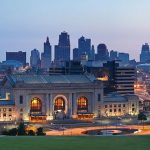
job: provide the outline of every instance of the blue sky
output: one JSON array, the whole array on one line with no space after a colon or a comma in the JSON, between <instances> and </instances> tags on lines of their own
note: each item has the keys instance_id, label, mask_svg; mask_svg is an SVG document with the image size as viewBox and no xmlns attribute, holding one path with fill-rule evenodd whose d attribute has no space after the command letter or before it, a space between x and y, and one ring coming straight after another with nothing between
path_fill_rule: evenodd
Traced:
<instances>
[{"instance_id":1,"label":"blue sky","mask_svg":"<svg viewBox=\"0 0 150 150\"><path fill-rule=\"evenodd\" d=\"M77 39L83 35L88 38L92 38L92 43L96 46L100 43L106 43L109 50L116 50L120 51L129 52L132 58L136 58L138 61L141 47L142 44L150 41L150 0L0 0L0 51L2 55L0 57L0 61L5 60L5 51L16 51L20 50L27 51L29 56L32 49L36 48L43 52L43 43L45 40L46 36L49 36L52 45L56 45L58 42L58 36L61 31L66 31L70 34L71 42L71 48L77 47Z\"/></svg>"}]
</instances>

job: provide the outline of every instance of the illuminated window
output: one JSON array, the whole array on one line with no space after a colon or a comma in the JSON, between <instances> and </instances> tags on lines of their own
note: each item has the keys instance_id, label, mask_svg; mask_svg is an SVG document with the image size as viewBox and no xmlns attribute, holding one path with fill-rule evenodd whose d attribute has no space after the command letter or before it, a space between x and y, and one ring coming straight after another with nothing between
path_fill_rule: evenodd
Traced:
<instances>
[{"instance_id":1,"label":"illuminated window","mask_svg":"<svg viewBox=\"0 0 150 150\"><path fill-rule=\"evenodd\" d=\"M65 101L62 97L58 97L58 99L57 97L54 103L54 109L55 111L59 110L63 110L64 112L65 108Z\"/></svg>"},{"instance_id":2,"label":"illuminated window","mask_svg":"<svg viewBox=\"0 0 150 150\"><path fill-rule=\"evenodd\" d=\"M80 111L84 111L88 112L88 101L86 97L83 96L81 97L77 100L77 109Z\"/></svg>"},{"instance_id":3,"label":"illuminated window","mask_svg":"<svg viewBox=\"0 0 150 150\"><path fill-rule=\"evenodd\" d=\"M42 110L42 104L40 99L35 97L35 99L34 97L31 101L31 112L41 112Z\"/></svg>"}]
</instances>

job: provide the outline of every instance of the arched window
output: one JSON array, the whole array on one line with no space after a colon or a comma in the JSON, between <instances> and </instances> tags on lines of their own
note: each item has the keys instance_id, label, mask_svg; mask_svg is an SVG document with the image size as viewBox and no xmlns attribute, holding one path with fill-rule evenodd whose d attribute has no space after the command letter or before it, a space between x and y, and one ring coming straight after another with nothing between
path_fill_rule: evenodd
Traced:
<instances>
[{"instance_id":1,"label":"arched window","mask_svg":"<svg viewBox=\"0 0 150 150\"><path fill-rule=\"evenodd\" d=\"M88 99L85 97L84 96L80 97L77 101L77 107L78 111L88 112Z\"/></svg>"},{"instance_id":2,"label":"arched window","mask_svg":"<svg viewBox=\"0 0 150 150\"><path fill-rule=\"evenodd\" d=\"M58 97L58 99L57 97L54 103L54 109L55 111L59 110L63 110L64 112L65 108L65 101L62 97Z\"/></svg>"},{"instance_id":3,"label":"arched window","mask_svg":"<svg viewBox=\"0 0 150 150\"><path fill-rule=\"evenodd\" d=\"M41 112L42 110L42 103L40 99L36 97L32 99L31 102L31 112Z\"/></svg>"}]
</instances>

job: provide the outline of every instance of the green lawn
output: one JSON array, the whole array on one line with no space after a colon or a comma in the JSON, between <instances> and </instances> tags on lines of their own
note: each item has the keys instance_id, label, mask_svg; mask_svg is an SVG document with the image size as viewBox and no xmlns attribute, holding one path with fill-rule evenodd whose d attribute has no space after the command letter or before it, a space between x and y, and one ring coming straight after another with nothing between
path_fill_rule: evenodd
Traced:
<instances>
[{"instance_id":1,"label":"green lawn","mask_svg":"<svg viewBox=\"0 0 150 150\"><path fill-rule=\"evenodd\" d=\"M85 137L31 137L27 136L29 137L0 137L0 149L3 150L149 150L150 148L150 136L129 136L123 137L119 136L113 137L91 137L93 136Z\"/></svg>"}]
</instances>

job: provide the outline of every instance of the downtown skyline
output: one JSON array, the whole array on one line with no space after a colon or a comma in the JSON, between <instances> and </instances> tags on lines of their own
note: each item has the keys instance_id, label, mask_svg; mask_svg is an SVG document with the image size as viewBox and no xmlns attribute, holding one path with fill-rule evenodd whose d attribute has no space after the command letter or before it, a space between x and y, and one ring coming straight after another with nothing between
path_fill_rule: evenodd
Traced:
<instances>
[{"instance_id":1,"label":"downtown skyline","mask_svg":"<svg viewBox=\"0 0 150 150\"><path fill-rule=\"evenodd\" d=\"M148 18L150 18L150 11L149 7L150 2L147 0L139 1L141 0L124 0L120 2L119 0L114 0L113 2L109 0L104 1L100 0L85 0L79 1L61 0L61 2L57 0L49 0L41 1L37 0L25 1L14 0L13 2L8 0L2 0L1 3L0 15L1 19L0 24L1 24L0 31L0 52L3 54L0 57L0 61L5 60L5 51L26 51L28 54L28 59L31 50L35 48L42 52L43 50L43 42L46 36L49 36L51 45L53 46L58 43L58 36L62 31L66 31L70 36L71 50L77 46L77 39L83 35L87 38L92 38L92 44L95 45L95 50L99 43L105 43L109 50L116 50L120 52L124 52L129 53L132 59L139 60L139 56L141 49L142 44L149 43L150 39L150 32L149 30L150 22ZM52 47L52 51L55 49Z\"/></svg>"}]
</instances>

